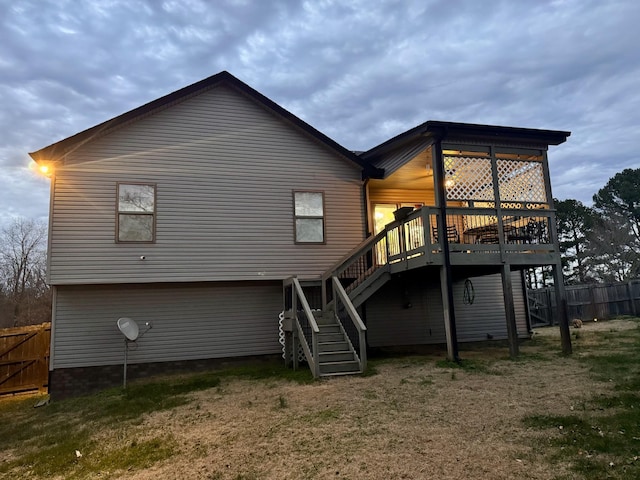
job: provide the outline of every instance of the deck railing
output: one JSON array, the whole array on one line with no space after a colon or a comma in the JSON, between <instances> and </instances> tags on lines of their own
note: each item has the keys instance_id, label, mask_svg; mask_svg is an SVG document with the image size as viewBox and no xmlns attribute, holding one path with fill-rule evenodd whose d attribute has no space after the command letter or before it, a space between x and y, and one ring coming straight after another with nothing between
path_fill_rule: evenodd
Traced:
<instances>
[{"instance_id":1,"label":"deck railing","mask_svg":"<svg viewBox=\"0 0 640 480\"><path fill-rule=\"evenodd\" d=\"M505 254L516 254L549 253L556 250L555 240L552 236L552 226L555 221L555 212L550 210L503 209L499 217L496 209L484 208L465 208L453 207L447 209L447 225L451 228L455 228L459 238L456 242L450 240L450 244L458 244L450 248L452 252L476 253L480 254L499 252Z\"/></svg>"},{"instance_id":2,"label":"deck railing","mask_svg":"<svg viewBox=\"0 0 640 480\"><path fill-rule=\"evenodd\" d=\"M515 262L518 257L525 263L525 255L557 253L557 244L552 236L555 212L550 210L506 209L499 210L492 208L447 207L446 230L440 233L438 225L440 210L434 207L423 207L411 212L403 218L390 223L378 234L367 239L342 260L327 271L322 278L323 305L327 305L333 301L332 277L336 277L348 294L383 269L398 270L442 262L442 241L448 241L452 263L496 262L501 264L509 254Z\"/></svg>"},{"instance_id":3,"label":"deck railing","mask_svg":"<svg viewBox=\"0 0 640 480\"><path fill-rule=\"evenodd\" d=\"M389 256L387 230L385 230L377 235L370 237L364 241L348 254L338 263L326 271L322 278L322 288L323 306L326 306L333 301L333 294L332 278L334 277L338 279L347 293L354 289L372 275L379 269L387 265L387 260Z\"/></svg>"},{"instance_id":4,"label":"deck railing","mask_svg":"<svg viewBox=\"0 0 640 480\"><path fill-rule=\"evenodd\" d=\"M449 243L452 253L462 252L467 253L491 253L501 249L504 253L528 253L554 250L551 225L555 220L555 212L551 210L503 209L499 218L497 209L485 208L447 207L446 226L445 232L440 232L438 225L439 209L432 207L423 207L412 212L403 219L390 223L385 229L389 255L388 264L426 255L428 264L432 262L431 256L442 252L442 239ZM503 245L499 249L495 245Z\"/></svg>"}]
</instances>

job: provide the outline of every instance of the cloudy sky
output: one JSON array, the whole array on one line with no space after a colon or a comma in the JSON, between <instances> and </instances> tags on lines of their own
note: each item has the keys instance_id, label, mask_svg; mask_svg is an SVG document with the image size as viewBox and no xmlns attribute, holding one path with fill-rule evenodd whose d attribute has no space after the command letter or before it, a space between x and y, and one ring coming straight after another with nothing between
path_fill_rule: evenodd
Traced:
<instances>
[{"instance_id":1,"label":"cloudy sky","mask_svg":"<svg viewBox=\"0 0 640 480\"><path fill-rule=\"evenodd\" d=\"M640 26L640 1L632 0L219 0L0 0L0 221L0 226L14 217L47 218L50 182L31 171L29 153L225 69L351 150L365 150L426 120L436 120L564 130L573 132L567 143L549 151L554 196L587 202L617 171L640 167L640 52L637 37Z\"/></svg>"}]
</instances>

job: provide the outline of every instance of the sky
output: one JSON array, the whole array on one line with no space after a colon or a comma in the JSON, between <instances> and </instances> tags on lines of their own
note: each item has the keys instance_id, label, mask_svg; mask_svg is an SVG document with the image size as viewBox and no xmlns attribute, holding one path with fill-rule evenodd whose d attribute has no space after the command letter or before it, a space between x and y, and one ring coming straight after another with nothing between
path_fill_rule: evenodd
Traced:
<instances>
[{"instance_id":1,"label":"sky","mask_svg":"<svg viewBox=\"0 0 640 480\"><path fill-rule=\"evenodd\" d=\"M639 168L640 112L640 1L634 0L243 0L0 0L0 189L0 227L18 217L47 220L50 180L37 174L27 154L225 69L347 148L364 151L427 120L461 122L572 131L567 143L549 149L552 188L556 199L574 198L591 205L591 198L612 176L626 168Z\"/></svg>"}]
</instances>

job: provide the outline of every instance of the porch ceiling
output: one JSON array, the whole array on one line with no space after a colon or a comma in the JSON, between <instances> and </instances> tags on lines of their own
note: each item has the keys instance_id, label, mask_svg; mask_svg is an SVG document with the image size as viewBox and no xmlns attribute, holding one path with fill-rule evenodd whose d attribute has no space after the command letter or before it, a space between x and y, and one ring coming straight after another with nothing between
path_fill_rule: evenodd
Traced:
<instances>
[{"instance_id":1,"label":"porch ceiling","mask_svg":"<svg viewBox=\"0 0 640 480\"><path fill-rule=\"evenodd\" d=\"M431 149L427 148L389 176L385 180L375 179L369 179L370 188L400 189L409 190L434 190L433 170L432 166Z\"/></svg>"}]
</instances>

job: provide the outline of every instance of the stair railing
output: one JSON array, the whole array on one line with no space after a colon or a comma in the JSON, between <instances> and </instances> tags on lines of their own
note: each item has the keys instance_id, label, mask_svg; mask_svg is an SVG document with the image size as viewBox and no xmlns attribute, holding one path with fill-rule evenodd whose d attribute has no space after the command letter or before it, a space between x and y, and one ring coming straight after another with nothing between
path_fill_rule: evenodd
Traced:
<instances>
[{"instance_id":1,"label":"stair railing","mask_svg":"<svg viewBox=\"0 0 640 480\"><path fill-rule=\"evenodd\" d=\"M364 372L367 364L366 343L366 327L363 322L342 285L336 277L332 277L332 281L335 315L337 320L350 342L353 350L359 362L360 372Z\"/></svg>"},{"instance_id":2,"label":"stair railing","mask_svg":"<svg viewBox=\"0 0 640 480\"><path fill-rule=\"evenodd\" d=\"M347 255L338 263L326 271L322 277L322 303L325 308L334 298L329 296L333 292L332 283L332 278L336 278L340 281L345 283L344 288L350 290L354 288L379 269L386 266L389 254L387 234L387 230L383 230L377 235L370 237L365 240Z\"/></svg>"},{"instance_id":3,"label":"stair railing","mask_svg":"<svg viewBox=\"0 0 640 480\"><path fill-rule=\"evenodd\" d=\"M299 281L295 276L284 280L285 300L285 305L291 309L290 314L293 321L293 333L292 338L293 346L292 350L294 358L294 367L297 366L297 351L296 338L300 341L307 362L315 378L319 378L319 362L318 339L319 328Z\"/></svg>"}]
</instances>

